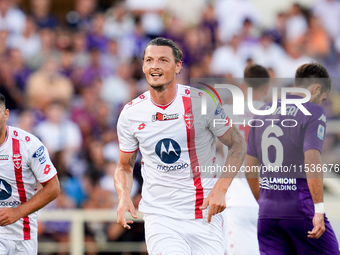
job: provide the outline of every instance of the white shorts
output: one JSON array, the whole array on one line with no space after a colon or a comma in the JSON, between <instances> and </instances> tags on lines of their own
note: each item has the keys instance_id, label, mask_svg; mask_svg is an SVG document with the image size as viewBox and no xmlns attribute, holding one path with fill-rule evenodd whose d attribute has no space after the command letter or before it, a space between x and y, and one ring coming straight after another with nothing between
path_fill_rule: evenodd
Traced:
<instances>
[{"instance_id":1,"label":"white shorts","mask_svg":"<svg viewBox=\"0 0 340 255\"><path fill-rule=\"evenodd\" d=\"M231 255L260 255L257 234L258 208L259 207L227 207L225 211L225 228L224 228L226 240L226 254Z\"/></svg>"},{"instance_id":2,"label":"white shorts","mask_svg":"<svg viewBox=\"0 0 340 255\"><path fill-rule=\"evenodd\" d=\"M150 255L224 255L223 234L223 216L220 214L213 216L210 225L207 221L207 219L176 219L162 215L150 214L144 214L145 228L145 234L147 249Z\"/></svg>"},{"instance_id":3,"label":"white shorts","mask_svg":"<svg viewBox=\"0 0 340 255\"><path fill-rule=\"evenodd\" d=\"M36 255L38 246L37 238L35 238L28 240L10 240L2 238L0 238L0 255Z\"/></svg>"}]
</instances>

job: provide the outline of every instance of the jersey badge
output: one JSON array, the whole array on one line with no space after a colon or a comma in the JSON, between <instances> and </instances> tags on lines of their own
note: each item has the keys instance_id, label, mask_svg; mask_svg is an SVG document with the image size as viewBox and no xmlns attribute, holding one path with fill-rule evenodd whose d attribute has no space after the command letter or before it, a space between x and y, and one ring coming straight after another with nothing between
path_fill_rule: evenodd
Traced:
<instances>
[{"instance_id":1,"label":"jersey badge","mask_svg":"<svg viewBox=\"0 0 340 255\"><path fill-rule=\"evenodd\" d=\"M187 128L191 129L193 125L193 122L194 118L192 113L186 113L185 115L184 113L184 118Z\"/></svg>"},{"instance_id":2,"label":"jersey badge","mask_svg":"<svg viewBox=\"0 0 340 255\"><path fill-rule=\"evenodd\" d=\"M21 167L22 163L22 158L21 154L14 154L12 157L15 168L19 169Z\"/></svg>"},{"instance_id":3,"label":"jersey badge","mask_svg":"<svg viewBox=\"0 0 340 255\"><path fill-rule=\"evenodd\" d=\"M324 137L325 129L323 125L319 124L317 131L317 136L320 140L324 140Z\"/></svg>"},{"instance_id":4,"label":"jersey badge","mask_svg":"<svg viewBox=\"0 0 340 255\"><path fill-rule=\"evenodd\" d=\"M32 157L34 158L38 158L43 155L44 151L44 146L42 146L38 148L35 152Z\"/></svg>"}]
</instances>

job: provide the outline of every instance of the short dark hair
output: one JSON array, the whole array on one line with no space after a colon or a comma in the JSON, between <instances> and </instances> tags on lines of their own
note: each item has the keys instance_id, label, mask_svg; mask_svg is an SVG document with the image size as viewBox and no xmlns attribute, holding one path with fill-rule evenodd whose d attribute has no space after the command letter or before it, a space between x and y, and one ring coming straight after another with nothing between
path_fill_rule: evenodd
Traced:
<instances>
[{"instance_id":1,"label":"short dark hair","mask_svg":"<svg viewBox=\"0 0 340 255\"><path fill-rule=\"evenodd\" d=\"M314 84L320 84L321 86L321 91L323 92L330 91L331 89L331 79L327 70L324 66L318 63L314 62L313 63L309 63L301 65L296 71L295 76L295 81L294 83L296 87L302 87L306 88Z\"/></svg>"},{"instance_id":2,"label":"short dark hair","mask_svg":"<svg viewBox=\"0 0 340 255\"><path fill-rule=\"evenodd\" d=\"M4 95L0 93L0 105L3 105L6 109L6 100Z\"/></svg>"},{"instance_id":3,"label":"short dark hair","mask_svg":"<svg viewBox=\"0 0 340 255\"><path fill-rule=\"evenodd\" d=\"M176 43L169 39L161 37L157 37L149 42L145 48L144 51L143 56L143 60L145 55L145 50L148 46L152 45L159 46L167 46L171 48L173 53L174 58L176 63L180 62L183 55L182 52L176 44Z\"/></svg>"},{"instance_id":4,"label":"short dark hair","mask_svg":"<svg viewBox=\"0 0 340 255\"><path fill-rule=\"evenodd\" d=\"M257 89L263 86L268 84L270 80L270 75L267 69L260 65L256 64L251 64L246 67L244 71L244 82L249 86L255 89Z\"/></svg>"}]
</instances>

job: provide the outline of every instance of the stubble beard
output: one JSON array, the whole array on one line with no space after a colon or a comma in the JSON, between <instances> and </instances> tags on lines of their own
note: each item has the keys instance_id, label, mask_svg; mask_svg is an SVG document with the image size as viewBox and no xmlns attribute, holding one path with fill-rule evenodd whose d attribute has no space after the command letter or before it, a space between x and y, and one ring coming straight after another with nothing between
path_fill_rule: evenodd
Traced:
<instances>
[{"instance_id":1,"label":"stubble beard","mask_svg":"<svg viewBox=\"0 0 340 255\"><path fill-rule=\"evenodd\" d=\"M162 92L166 90L171 83L172 83L173 79L171 80L167 83L155 86L156 85L151 85L149 82L150 87L156 91L157 92Z\"/></svg>"}]
</instances>

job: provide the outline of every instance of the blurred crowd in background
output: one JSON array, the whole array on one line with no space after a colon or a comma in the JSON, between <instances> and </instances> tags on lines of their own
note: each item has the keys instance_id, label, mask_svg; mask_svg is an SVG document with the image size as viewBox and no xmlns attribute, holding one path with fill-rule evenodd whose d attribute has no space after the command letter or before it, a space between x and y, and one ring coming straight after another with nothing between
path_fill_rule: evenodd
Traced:
<instances>
[{"instance_id":1,"label":"blurred crowd in background","mask_svg":"<svg viewBox=\"0 0 340 255\"><path fill-rule=\"evenodd\" d=\"M326 101L328 119L340 118L340 85L337 80L340 69L340 0L320 0L309 6L302 6L296 3L278 13L275 22L269 26L264 26L261 21L261 14L251 0L142 0L112 1L111 6L104 6L98 0L74 0L74 5L62 19L54 13L50 0L30 0L28 10L21 8L21 1L0 0L0 92L5 95L10 113L9 124L17 126L38 136L46 146L57 169L63 191L58 199L49 205L46 210L58 208L81 208L86 209L117 208L117 198L113 182L113 175L119 155L116 131L117 118L123 106L148 88L142 72L143 49L150 40L160 35L172 39L182 48L184 67L178 79L184 84L189 84L191 78L224 77L229 78L242 77L245 66L250 63L258 63L268 68L273 78L293 78L297 67L306 62L317 61L325 65L334 79L332 96ZM90 224L86 225L87 240L143 240L143 228L134 227L134 231L126 232L115 223ZM53 223L40 224L41 238L68 241L69 223ZM132 195L137 206L140 197L141 177L138 162L135 168L135 181ZM340 134L330 136L325 143L325 149L333 153L339 149Z\"/></svg>"}]
</instances>

